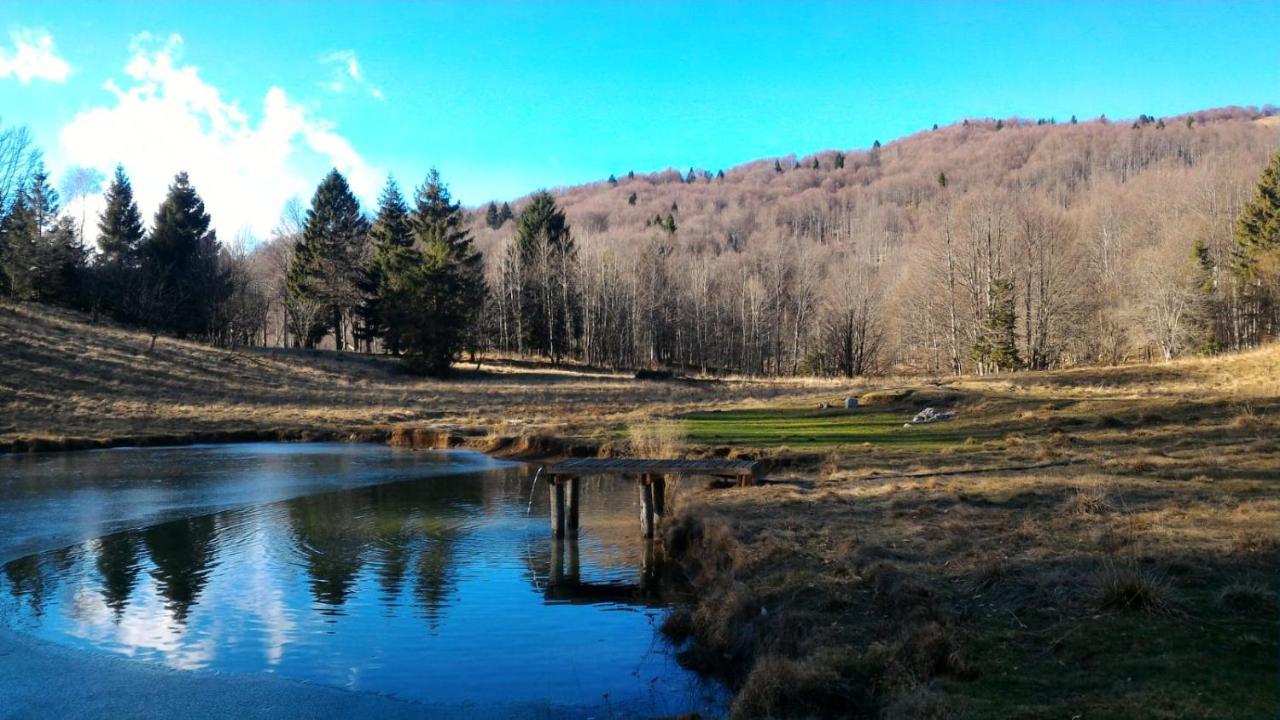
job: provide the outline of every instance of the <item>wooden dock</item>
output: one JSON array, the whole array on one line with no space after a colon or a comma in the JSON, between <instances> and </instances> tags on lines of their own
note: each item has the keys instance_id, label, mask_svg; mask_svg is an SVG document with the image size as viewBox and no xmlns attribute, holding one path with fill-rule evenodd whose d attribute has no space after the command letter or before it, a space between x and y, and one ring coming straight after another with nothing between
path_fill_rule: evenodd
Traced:
<instances>
[{"instance_id":1,"label":"wooden dock","mask_svg":"<svg viewBox=\"0 0 1280 720\"><path fill-rule=\"evenodd\" d=\"M636 478L640 489L641 532L644 538L652 538L665 512L666 478L681 476L703 476L729 478L737 481L739 486L754 485L759 477L758 465L755 461L735 460L659 460L624 458L615 459L573 458L543 468L549 481L551 506L551 529L554 537L576 536L579 530L580 476L613 475Z\"/></svg>"}]
</instances>

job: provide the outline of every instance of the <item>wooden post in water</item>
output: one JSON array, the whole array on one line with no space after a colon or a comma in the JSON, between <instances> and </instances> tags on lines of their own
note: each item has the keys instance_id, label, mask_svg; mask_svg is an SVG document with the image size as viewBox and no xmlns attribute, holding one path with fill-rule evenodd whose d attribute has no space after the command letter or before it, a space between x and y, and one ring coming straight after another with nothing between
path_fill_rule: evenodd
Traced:
<instances>
[{"instance_id":1,"label":"wooden post in water","mask_svg":"<svg viewBox=\"0 0 1280 720\"><path fill-rule=\"evenodd\" d=\"M565 567L565 550L563 540L557 536L553 537L551 549L551 561L549 570L548 583L554 586L561 583L563 579Z\"/></svg>"},{"instance_id":2,"label":"wooden post in water","mask_svg":"<svg viewBox=\"0 0 1280 720\"><path fill-rule=\"evenodd\" d=\"M553 538L564 538L566 527L565 487L558 476L550 476L549 481L551 527Z\"/></svg>"},{"instance_id":3,"label":"wooden post in water","mask_svg":"<svg viewBox=\"0 0 1280 720\"><path fill-rule=\"evenodd\" d=\"M578 584L580 581L580 566L579 545L576 538L568 540L567 554L566 577L567 581L572 584Z\"/></svg>"},{"instance_id":4,"label":"wooden post in water","mask_svg":"<svg viewBox=\"0 0 1280 720\"><path fill-rule=\"evenodd\" d=\"M642 475L640 485L641 511L641 525L642 537L651 539L654 535L654 488L649 475Z\"/></svg>"},{"instance_id":5,"label":"wooden post in water","mask_svg":"<svg viewBox=\"0 0 1280 720\"><path fill-rule=\"evenodd\" d=\"M653 501L655 520L655 524L660 526L662 519L665 514L666 479L665 475L652 476L651 483L653 490Z\"/></svg>"},{"instance_id":6,"label":"wooden post in water","mask_svg":"<svg viewBox=\"0 0 1280 720\"><path fill-rule=\"evenodd\" d=\"M577 537L579 528L580 502L580 478L573 476L568 479L567 493L565 497L566 513L566 532L569 537Z\"/></svg>"}]
</instances>

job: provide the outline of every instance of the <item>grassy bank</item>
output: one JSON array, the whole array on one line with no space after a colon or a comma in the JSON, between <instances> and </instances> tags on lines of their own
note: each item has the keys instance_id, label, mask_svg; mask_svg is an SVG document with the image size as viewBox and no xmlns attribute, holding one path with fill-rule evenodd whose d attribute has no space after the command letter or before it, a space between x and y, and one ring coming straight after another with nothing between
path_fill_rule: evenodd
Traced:
<instances>
[{"instance_id":1,"label":"grassy bank","mask_svg":"<svg viewBox=\"0 0 1280 720\"><path fill-rule=\"evenodd\" d=\"M1275 717L1280 711L1280 578L1280 347L1244 355L1156 366L977 379L889 392L885 404L848 412L779 405L739 412L697 413L684 417L696 454L757 446L767 455L800 459L770 476L782 484L686 495L667 531L668 546L698 587L698 603L673 617L666 629L690 643L686 661L726 676L737 688L735 717L880 716L894 718L942 717L1231 718ZM951 422L903 428L904 421L923 405L946 405L958 414Z\"/></svg>"},{"instance_id":2,"label":"grassy bank","mask_svg":"<svg viewBox=\"0 0 1280 720\"><path fill-rule=\"evenodd\" d=\"M476 447L509 447L541 437L554 437L568 443L607 444L633 421L654 415L672 415L730 403L761 402L813 391L810 384L742 380L714 382L638 382L627 374L496 360L462 366L446 381L407 376L396 359L355 353L275 349L225 350L163 337L155 342L146 334L40 306L0 303L0 451L268 438L295 439L349 438L381 439L418 430L455 433L472 439Z\"/></svg>"}]
</instances>

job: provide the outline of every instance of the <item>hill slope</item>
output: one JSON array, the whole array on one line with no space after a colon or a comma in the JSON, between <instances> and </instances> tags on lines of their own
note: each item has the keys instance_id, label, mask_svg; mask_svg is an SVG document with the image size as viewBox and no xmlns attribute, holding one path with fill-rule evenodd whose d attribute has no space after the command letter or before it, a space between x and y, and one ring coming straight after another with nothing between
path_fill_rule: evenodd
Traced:
<instances>
[{"instance_id":1,"label":"hill slope","mask_svg":"<svg viewBox=\"0 0 1280 720\"><path fill-rule=\"evenodd\" d=\"M516 364L488 364L480 371L461 369L453 380L426 380L403 374L394 358L327 351L254 349L228 350L160 336L154 343L147 333L91 322L83 315L36 305L0 303L0 449L54 449L120 445L283 438L359 438L382 440L395 430L440 427L524 439L550 433L565 436L624 425L633 418L700 407L712 402L772 397L785 389L768 383L638 383L629 376Z\"/></svg>"},{"instance_id":2,"label":"hill slope","mask_svg":"<svg viewBox=\"0 0 1280 720\"><path fill-rule=\"evenodd\" d=\"M989 323L992 282L1009 282L1017 353L1036 368L1184 355L1210 334L1232 349L1255 342L1233 330L1229 293L1213 298L1215 316L1170 312L1197 281L1187 259L1197 242L1204 246L1211 273L1228 273L1235 221L1268 158L1280 145L1280 125L1255 110L1225 109L1138 123L965 121L866 150L761 160L717 173L669 171L554 190L573 228L582 268L576 280L587 324L581 350L590 362L632 364L654 361L755 373L830 372L831 325L844 307L865 307L879 342L872 365L935 372L978 367L973 354ZM488 315L497 318L513 310L500 301L511 290L501 264L515 224L487 228L482 208L471 217L499 302ZM510 342L497 326L495 342Z\"/></svg>"}]
</instances>

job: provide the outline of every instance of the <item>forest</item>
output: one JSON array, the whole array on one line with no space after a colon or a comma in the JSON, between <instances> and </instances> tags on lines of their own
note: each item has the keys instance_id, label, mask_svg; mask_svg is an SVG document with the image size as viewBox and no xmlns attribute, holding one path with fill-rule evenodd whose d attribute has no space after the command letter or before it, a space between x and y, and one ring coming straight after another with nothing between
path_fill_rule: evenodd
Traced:
<instances>
[{"instance_id":1,"label":"forest","mask_svg":"<svg viewBox=\"0 0 1280 720\"><path fill-rule=\"evenodd\" d=\"M249 243L222 243L191 179L179 173L149 225L134 200L125 167L106 186L106 208L95 224L62 208L36 148L24 128L0 128L0 291L14 299L69 305L159 334L202 339L215 344L313 347L402 355L413 371L440 375L458 360L496 353L621 369L658 368L705 374L858 376L885 373L981 374L1174 358L1254 347L1280 334L1280 113L1266 105L1132 120L970 119L869 148L763 159L733 168L619 172L593 184L538 191L519 200L462 208L435 169L406 197L391 178L375 207L363 207L336 169L322 180L309 204L290 204L272 237ZM86 192L69 176L63 196Z\"/></svg>"}]
</instances>

